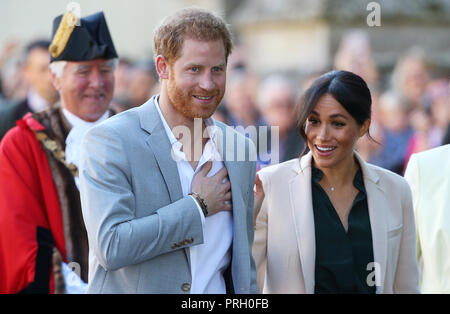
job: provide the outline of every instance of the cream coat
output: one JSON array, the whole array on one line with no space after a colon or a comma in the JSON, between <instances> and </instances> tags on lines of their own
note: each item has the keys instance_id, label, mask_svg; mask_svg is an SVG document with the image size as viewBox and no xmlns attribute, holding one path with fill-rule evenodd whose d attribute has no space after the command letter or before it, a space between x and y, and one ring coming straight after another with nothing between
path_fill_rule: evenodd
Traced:
<instances>
[{"instance_id":1,"label":"cream coat","mask_svg":"<svg viewBox=\"0 0 450 314\"><path fill-rule=\"evenodd\" d=\"M266 195L256 221L253 251L258 273L258 290L264 293L314 293L315 279L315 234L311 187L311 166L312 156L310 152L299 160L295 159L262 169L259 174ZM416 259L416 250L415 229L411 193L408 185L402 177L383 169L366 163L356 152L356 157L361 165L367 196L372 233L375 264L369 266L372 271L369 280L377 285L377 293L418 293L418 269Z\"/></svg>"},{"instance_id":2,"label":"cream coat","mask_svg":"<svg viewBox=\"0 0 450 314\"><path fill-rule=\"evenodd\" d=\"M418 259L420 266L421 281L420 286L423 293L450 293L450 145L446 145L417 154L412 154L405 173L405 177L411 187L416 221Z\"/></svg>"}]
</instances>

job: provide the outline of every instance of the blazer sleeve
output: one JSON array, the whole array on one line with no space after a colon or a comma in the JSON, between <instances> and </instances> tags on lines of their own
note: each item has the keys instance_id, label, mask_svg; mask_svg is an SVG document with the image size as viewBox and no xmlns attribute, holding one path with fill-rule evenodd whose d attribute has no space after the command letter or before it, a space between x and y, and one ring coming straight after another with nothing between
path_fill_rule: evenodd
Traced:
<instances>
[{"instance_id":1,"label":"blazer sleeve","mask_svg":"<svg viewBox=\"0 0 450 314\"><path fill-rule=\"evenodd\" d=\"M418 271L418 267L416 257L416 232L412 198L411 191L407 183L402 180L402 203L403 225L403 232L400 245L398 264L393 288L395 294L416 294L420 293L418 286L418 280L419 276Z\"/></svg>"},{"instance_id":2,"label":"blazer sleeve","mask_svg":"<svg viewBox=\"0 0 450 314\"><path fill-rule=\"evenodd\" d=\"M404 176L410 187L412 194L414 213L417 221L418 213L418 207L420 200L421 193L420 190L420 176L418 164L418 161L414 153L410 158ZM419 266L421 266L421 261L422 255L420 243L420 235L418 231L418 226L416 223L416 239L417 259L419 262Z\"/></svg>"},{"instance_id":3,"label":"blazer sleeve","mask_svg":"<svg viewBox=\"0 0 450 314\"><path fill-rule=\"evenodd\" d=\"M260 179L262 182L265 193L265 197L261 206L260 212L256 218L255 227L255 231L253 247L252 251L256 266L258 289L259 293L262 293L264 285L266 269L267 257L267 250L268 218L267 197L269 190L267 187L267 181L264 175L262 175L262 172L259 172Z\"/></svg>"},{"instance_id":4,"label":"blazer sleeve","mask_svg":"<svg viewBox=\"0 0 450 314\"><path fill-rule=\"evenodd\" d=\"M90 130L83 139L79 172L80 176L80 187L83 215L88 234L90 249L94 251L96 257L101 265L107 270L116 270L123 267L140 263L179 248L172 245L184 239L194 239L189 245L197 245L203 243L203 234L201 217L194 199L188 196L157 210L151 215L139 218L135 216L135 199L132 187L132 178L131 169L127 156L127 150L119 134L106 125L100 125Z\"/></svg>"}]
</instances>

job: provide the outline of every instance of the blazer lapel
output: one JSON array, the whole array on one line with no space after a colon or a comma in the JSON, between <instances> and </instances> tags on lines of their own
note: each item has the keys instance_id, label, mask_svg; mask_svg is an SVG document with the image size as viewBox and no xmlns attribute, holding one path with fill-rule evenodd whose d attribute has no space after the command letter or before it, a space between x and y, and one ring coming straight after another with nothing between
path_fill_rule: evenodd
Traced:
<instances>
[{"instance_id":1,"label":"blazer lapel","mask_svg":"<svg viewBox=\"0 0 450 314\"><path fill-rule=\"evenodd\" d=\"M373 170L369 168L366 162L355 152L355 155L358 160L362 170L367 197L369 215L371 227L375 266L372 270L375 271L375 279L377 287L377 293L382 293L384 290L384 280L386 272L387 256L387 214L388 204L384 192L379 185L379 177Z\"/></svg>"},{"instance_id":2,"label":"blazer lapel","mask_svg":"<svg viewBox=\"0 0 450 314\"><path fill-rule=\"evenodd\" d=\"M164 129L157 130L157 132L150 134L146 141L151 148L153 152L167 187L171 201L174 202L182 198L183 196L181 184L179 178L178 169L176 163L171 156L171 146Z\"/></svg>"},{"instance_id":3,"label":"blazer lapel","mask_svg":"<svg viewBox=\"0 0 450 314\"><path fill-rule=\"evenodd\" d=\"M236 143L237 138L234 133L229 131L227 135L227 130L225 125L215 121L216 125L216 146L220 156L221 156L228 173L228 175L231 185L237 187L233 190L232 188L232 194L233 208L237 205L242 205L240 204L235 204L235 197L237 201L237 199L241 197L240 178L240 167L241 163L237 162L236 147ZM233 137L232 139L229 137Z\"/></svg>"},{"instance_id":4,"label":"blazer lapel","mask_svg":"<svg viewBox=\"0 0 450 314\"><path fill-rule=\"evenodd\" d=\"M233 209L242 208L242 201L243 201L241 188L240 183L240 168L238 162L224 161L224 164L227 170L229 179L231 184ZM238 211L233 210L234 220L243 222L246 221L241 219L237 220L236 213L240 214L244 212L242 210ZM234 186L234 191L233 189Z\"/></svg>"},{"instance_id":5,"label":"blazer lapel","mask_svg":"<svg viewBox=\"0 0 450 314\"><path fill-rule=\"evenodd\" d=\"M246 251L243 247L247 241L241 241L247 237L246 228L245 206L240 184L240 171L239 162L228 161L224 160L224 166L226 167L231 185L232 196L233 216L233 231L232 254L232 260L238 260L242 257L240 253L243 249ZM239 267L237 267L237 263L232 263L232 277L237 278L244 276L239 273ZM237 284L240 282L236 279L233 279L233 284Z\"/></svg>"},{"instance_id":6,"label":"blazer lapel","mask_svg":"<svg viewBox=\"0 0 450 314\"><path fill-rule=\"evenodd\" d=\"M289 191L293 222L295 227L297 243L298 245L306 293L310 294L314 293L315 277L315 248L316 244L315 237L314 219L312 203L311 188L311 154L309 153L301 159L298 165L302 165L294 170L299 174L289 182Z\"/></svg>"},{"instance_id":7,"label":"blazer lapel","mask_svg":"<svg viewBox=\"0 0 450 314\"><path fill-rule=\"evenodd\" d=\"M179 178L178 170L176 162L172 157L171 151L172 147L165 131L158 112L155 106L154 100L156 96L155 96L142 106L142 110L140 112L141 127L150 135L145 139L148 145L154 155L165 182L171 201L174 202L182 198L183 196L181 184Z\"/></svg>"},{"instance_id":8,"label":"blazer lapel","mask_svg":"<svg viewBox=\"0 0 450 314\"><path fill-rule=\"evenodd\" d=\"M245 207L243 203L244 201L242 193L240 177L241 179L241 162L237 162L236 147L235 142L237 139L234 132L228 131L228 135L226 126L216 121L216 146L227 170L231 186L233 210L233 222L235 231L232 236L235 237L236 233L247 228L240 228L241 225L246 223L245 211L241 209ZM236 242L237 241L233 241L233 247Z\"/></svg>"}]
</instances>

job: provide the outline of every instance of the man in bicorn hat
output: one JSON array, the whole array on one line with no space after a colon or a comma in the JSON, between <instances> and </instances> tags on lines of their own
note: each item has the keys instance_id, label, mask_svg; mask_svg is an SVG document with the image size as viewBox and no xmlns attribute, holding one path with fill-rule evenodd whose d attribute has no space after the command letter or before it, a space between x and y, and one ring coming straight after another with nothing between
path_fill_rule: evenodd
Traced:
<instances>
[{"instance_id":1,"label":"man in bicorn hat","mask_svg":"<svg viewBox=\"0 0 450 314\"><path fill-rule=\"evenodd\" d=\"M81 140L87 130L105 120L112 114L108 108L113 95L114 83L114 72L118 57L102 12L79 19L71 11L54 19L52 42L50 46L52 81L60 97L60 103L46 110L26 115L3 139L0 148L0 293L38 293L83 292L86 286L88 269L88 240L82 216L78 186L78 165Z\"/></svg>"}]
</instances>

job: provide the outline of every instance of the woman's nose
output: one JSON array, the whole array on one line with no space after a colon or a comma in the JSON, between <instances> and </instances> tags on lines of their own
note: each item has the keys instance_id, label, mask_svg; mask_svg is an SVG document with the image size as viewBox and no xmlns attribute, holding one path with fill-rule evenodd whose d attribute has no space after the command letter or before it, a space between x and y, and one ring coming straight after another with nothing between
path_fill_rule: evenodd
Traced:
<instances>
[{"instance_id":1,"label":"woman's nose","mask_svg":"<svg viewBox=\"0 0 450 314\"><path fill-rule=\"evenodd\" d=\"M320 129L318 136L319 139L323 141L325 141L327 140L329 135L328 126L325 124L323 124Z\"/></svg>"}]
</instances>

